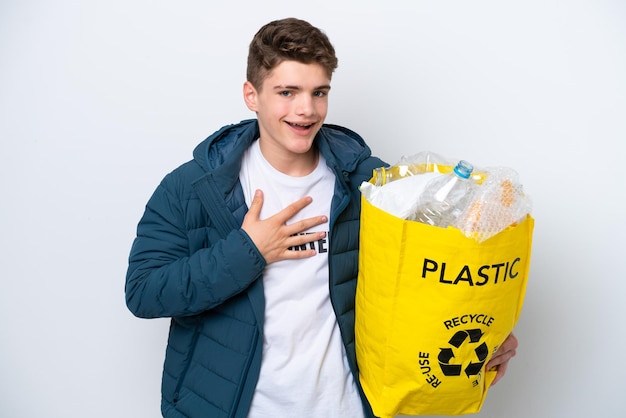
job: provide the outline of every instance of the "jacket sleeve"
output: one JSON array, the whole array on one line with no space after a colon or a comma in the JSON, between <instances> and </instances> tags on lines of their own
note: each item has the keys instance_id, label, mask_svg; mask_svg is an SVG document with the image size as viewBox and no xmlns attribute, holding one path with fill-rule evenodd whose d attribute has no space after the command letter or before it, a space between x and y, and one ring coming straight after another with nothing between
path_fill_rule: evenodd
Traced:
<instances>
[{"instance_id":1,"label":"jacket sleeve","mask_svg":"<svg viewBox=\"0 0 626 418\"><path fill-rule=\"evenodd\" d=\"M213 308L241 292L262 275L266 262L243 229L234 229L224 238L217 239L205 248L200 248L190 254L188 230L181 200L167 188L167 182L162 182L146 205L145 212L137 227L137 234L130 252L125 291L127 306L134 315L145 318L191 316Z\"/></svg>"}]
</instances>

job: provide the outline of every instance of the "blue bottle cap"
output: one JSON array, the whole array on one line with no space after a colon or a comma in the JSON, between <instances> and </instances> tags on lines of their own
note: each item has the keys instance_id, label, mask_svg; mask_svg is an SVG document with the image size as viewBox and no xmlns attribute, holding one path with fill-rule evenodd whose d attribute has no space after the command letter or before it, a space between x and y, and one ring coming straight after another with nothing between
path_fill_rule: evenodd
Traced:
<instances>
[{"instance_id":1,"label":"blue bottle cap","mask_svg":"<svg viewBox=\"0 0 626 418\"><path fill-rule=\"evenodd\" d=\"M454 172L460 177L465 179L469 178L473 170L473 166L468 162L464 160L460 160L459 162L454 169Z\"/></svg>"}]
</instances>

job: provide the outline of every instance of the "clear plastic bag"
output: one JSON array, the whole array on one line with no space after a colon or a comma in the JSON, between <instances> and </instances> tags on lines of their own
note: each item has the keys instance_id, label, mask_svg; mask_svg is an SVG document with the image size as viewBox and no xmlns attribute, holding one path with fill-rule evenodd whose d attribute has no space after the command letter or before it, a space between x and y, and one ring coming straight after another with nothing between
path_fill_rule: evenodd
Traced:
<instances>
[{"instance_id":1,"label":"clear plastic bag","mask_svg":"<svg viewBox=\"0 0 626 418\"><path fill-rule=\"evenodd\" d=\"M466 236L481 242L495 235L506 228L522 221L530 214L532 207L531 199L524 191L517 172L508 167L494 167L484 168L474 167L471 178L476 184L466 207L458 217L452 226L458 229ZM404 156L395 164L389 167L382 167L374 170L372 180L361 185L361 191L369 202L387 212L403 219L411 219L420 201L421 194L429 181L436 177L451 172L458 161L429 151L425 151L409 156Z\"/></svg>"},{"instance_id":2,"label":"clear plastic bag","mask_svg":"<svg viewBox=\"0 0 626 418\"><path fill-rule=\"evenodd\" d=\"M454 226L462 231L467 236L481 242L495 235L501 231L522 221L532 212L532 202L530 198L524 191L517 172L511 168L503 167L489 167L484 170L484 180L474 190L467 207L457 220Z\"/></svg>"}]
</instances>

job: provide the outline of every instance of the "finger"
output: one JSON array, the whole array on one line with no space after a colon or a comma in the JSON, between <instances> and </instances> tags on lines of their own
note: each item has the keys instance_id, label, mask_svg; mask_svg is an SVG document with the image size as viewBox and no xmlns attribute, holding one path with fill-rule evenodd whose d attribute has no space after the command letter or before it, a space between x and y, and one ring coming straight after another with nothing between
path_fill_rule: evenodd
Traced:
<instances>
[{"instance_id":1,"label":"finger","mask_svg":"<svg viewBox=\"0 0 626 418\"><path fill-rule=\"evenodd\" d=\"M505 340L498 351L509 351L513 350L514 351L518 346L518 341L516 337L513 333L510 333Z\"/></svg>"},{"instance_id":2,"label":"finger","mask_svg":"<svg viewBox=\"0 0 626 418\"><path fill-rule=\"evenodd\" d=\"M500 352L496 353L487 364L486 367L488 369L492 369L498 367L499 365L509 361L510 360L516 355L516 351L514 350L510 350L512 351Z\"/></svg>"},{"instance_id":3,"label":"finger","mask_svg":"<svg viewBox=\"0 0 626 418\"><path fill-rule=\"evenodd\" d=\"M304 250L298 249L300 250L286 250L283 255L283 259L300 259L312 257L316 255L317 251L313 249L308 249Z\"/></svg>"},{"instance_id":4,"label":"finger","mask_svg":"<svg viewBox=\"0 0 626 418\"><path fill-rule=\"evenodd\" d=\"M315 232L300 234L293 235L288 238L286 242L288 249L297 250L304 250L314 242L326 238L326 232L322 231L320 232ZM310 249L314 249L312 246Z\"/></svg>"},{"instance_id":5,"label":"finger","mask_svg":"<svg viewBox=\"0 0 626 418\"><path fill-rule=\"evenodd\" d=\"M264 196L262 190L257 189L254 195L247 214L251 216L255 219L259 219L264 200Z\"/></svg>"},{"instance_id":6,"label":"finger","mask_svg":"<svg viewBox=\"0 0 626 418\"><path fill-rule=\"evenodd\" d=\"M312 202L312 197L306 196L294 202L287 206L282 210L272 217L276 219L282 224L286 223L290 219L292 218L305 207Z\"/></svg>"},{"instance_id":7,"label":"finger","mask_svg":"<svg viewBox=\"0 0 626 418\"><path fill-rule=\"evenodd\" d=\"M495 385L506 373L506 371L508 367L508 361L506 362L501 364L497 366L497 372L495 377L491 384L491 386Z\"/></svg>"},{"instance_id":8,"label":"finger","mask_svg":"<svg viewBox=\"0 0 626 418\"><path fill-rule=\"evenodd\" d=\"M295 222L286 226L286 232L290 235L295 235L301 233L321 224L325 223L328 221L327 217L322 215L323 216L318 216L305 219Z\"/></svg>"},{"instance_id":9,"label":"finger","mask_svg":"<svg viewBox=\"0 0 626 418\"><path fill-rule=\"evenodd\" d=\"M487 364L487 369L492 369L490 368L496 367L503 363L507 362L511 359L516 355L516 349L511 349L507 351L504 351L500 349L494 354L494 356Z\"/></svg>"},{"instance_id":10,"label":"finger","mask_svg":"<svg viewBox=\"0 0 626 418\"><path fill-rule=\"evenodd\" d=\"M487 365L487 368L494 366L515 356L518 345L518 341L514 334L510 333L494 354L494 355Z\"/></svg>"},{"instance_id":11,"label":"finger","mask_svg":"<svg viewBox=\"0 0 626 418\"><path fill-rule=\"evenodd\" d=\"M292 236L286 242L288 247L284 252L283 257L287 259L297 259L311 257L317 254L316 246L312 244L316 241L323 240L326 236L326 232L316 232L314 233L309 233Z\"/></svg>"}]
</instances>

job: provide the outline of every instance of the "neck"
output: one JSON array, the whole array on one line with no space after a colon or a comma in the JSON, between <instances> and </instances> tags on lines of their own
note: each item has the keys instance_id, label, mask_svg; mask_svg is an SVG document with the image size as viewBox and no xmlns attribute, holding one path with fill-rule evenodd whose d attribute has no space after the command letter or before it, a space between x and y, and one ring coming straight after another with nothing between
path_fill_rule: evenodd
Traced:
<instances>
[{"instance_id":1,"label":"neck","mask_svg":"<svg viewBox=\"0 0 626 418\"><path fill-rule=\"evenodd\" d=\"M316 147L312 147L305 153L280 153L274 152L260 140L260 150L267 162L274 168L284 174L294 177L303 177L313 172L317 166L319 161L319 153Z\"/></svg>"}]
</instances>

